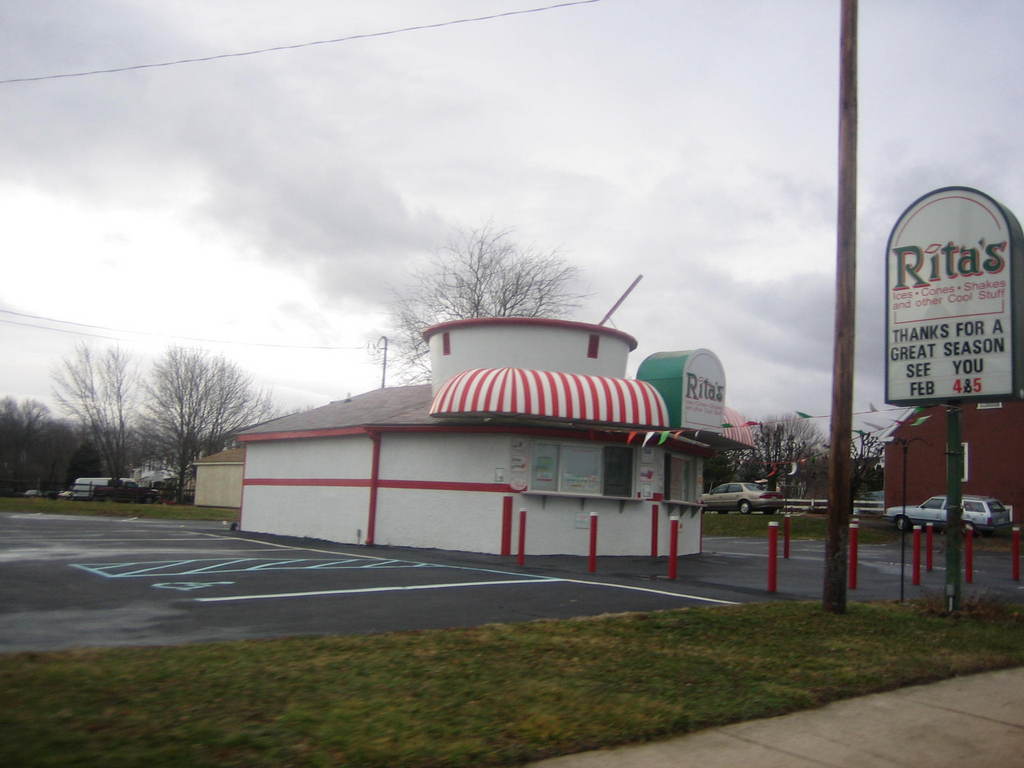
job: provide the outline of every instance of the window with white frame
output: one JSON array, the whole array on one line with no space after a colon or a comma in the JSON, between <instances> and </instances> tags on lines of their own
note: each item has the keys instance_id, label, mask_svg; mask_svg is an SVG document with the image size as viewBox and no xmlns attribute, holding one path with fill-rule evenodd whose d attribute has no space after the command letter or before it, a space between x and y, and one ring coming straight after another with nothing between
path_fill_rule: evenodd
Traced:
<instances>
[{"instance_id":1,"label":"window with white frame","mask_svg":"<svg viewBox=\"0 0 1024 768\"><path fill-rule=\"evenodd\" d=\"M665 465L665 497L667 501L696 501L699 495L698 484L699 458L695 457L666 454Z\"/></svg>"},{"instance_id":2,"label":"window with white frame","mask_svg":"<svg viewBox=\"0 0 1024 768\"><path fill-rule=\"evenodd\" d=\"M557 443L534 443L533 448L530 490L584 496L604 496L622 498L632 498L634 481L634 449L627 446L603 446Z\"/></svg>"}]
</instances>

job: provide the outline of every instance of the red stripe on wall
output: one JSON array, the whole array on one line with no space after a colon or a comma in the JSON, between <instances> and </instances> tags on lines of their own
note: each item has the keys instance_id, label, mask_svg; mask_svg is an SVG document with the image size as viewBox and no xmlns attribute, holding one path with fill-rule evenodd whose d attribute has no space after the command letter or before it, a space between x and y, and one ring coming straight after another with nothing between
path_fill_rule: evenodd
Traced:
<instances>
[{"instance_id":1,"label":"red stripe on wall","mask_svg":"<svg viewBox=\"0 0 1024 768\"><path fill-rule=\"evenodd\" d=\"M246 486L306 486L329 487L370 487L371 479L347 478L247 478L242 482Z\"/></svg>"},{"instance_id":2,"label":"red stripe on wall","mask_svg":"<svg viewBox=\"0 0 1024 768\"><path fill-rule=\"evenodd\" d=\"M426 490L509 493L513 492L510 485L503 483L483 483L463 482L380 479L377 484L379 488ZM245 478L244 486L328 487L370 487L371 479L341 478Z\"/></svg>"}]
</instances>

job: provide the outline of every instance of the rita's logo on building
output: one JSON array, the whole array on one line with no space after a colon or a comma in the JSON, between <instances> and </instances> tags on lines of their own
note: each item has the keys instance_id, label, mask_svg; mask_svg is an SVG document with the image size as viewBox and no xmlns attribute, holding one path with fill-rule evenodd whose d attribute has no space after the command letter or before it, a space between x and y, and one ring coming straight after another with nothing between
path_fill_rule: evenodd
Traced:
<instances>
[{"instance_id":1,"label":"rita's logo on building","mask_svg":"<svg viewBox=\"0 0 1024 768\"><path fill-rule=\"evenodd\" d=\"M891 289L895 291L924 287L946 278L974 277L999 274L1005 269L1008 241L988 243L983 239L974 246L968 246L948 241L945 245L933 243L923 248L916 245L903 245L892 249L895 262L896 280Z\"/></svg>"},{"instance_id":2,"label":"rita's logo on building","mask_svg":"<svg viewBox=\"0 0 1024 768\"><path fill-rule=\"evenodd\" d=\"M662 395L668 409L671 426L719 433L722 429L726 384L726 377L721 362L714 353L706 349L654 353L642 362L637 373L637 379L650 383Z\"/></svg>"},{"instance_id":3,"label":"rita's logo on building","mask_svg":"<svg viewBox=\"0 0 1024 768\"><path fill-rule=\"evenodd\" d=\"M689 399L698 400L707 400L720 403L724 403L724 399L725 385L691 372L686 372L686 388L685 397Z\"/></svg>"}]
</instances>

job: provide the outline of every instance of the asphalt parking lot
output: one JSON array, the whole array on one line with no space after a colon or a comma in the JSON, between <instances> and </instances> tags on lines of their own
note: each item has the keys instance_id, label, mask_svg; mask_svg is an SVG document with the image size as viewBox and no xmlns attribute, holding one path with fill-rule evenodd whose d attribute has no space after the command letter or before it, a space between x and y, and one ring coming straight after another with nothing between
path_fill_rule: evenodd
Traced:
<instances>
[{"instance_id":1,"label":"asphalt parking lot","mask_svg":"<svg viewBox=\"0 0 1024 768\"><path fill-rule=\"evenodd\" d=\"M233 531L219 523L0 513L0 651L50 650L84 646L153 645L320 634L356 634L449 627L768 600L820 599L823 574L823 543L794 540L789 560L779 559L778 592L767 593L767 544L763 539L705 538L704 553L680 558L677 580L667 579L667 558L599 557L596 573L587 572L587 558L563 556L528 557L522 568L514 558L433 550L354 546ZM849 591L849 600L897 599L900 594L900 556L897 546L860 546L858 589ZM966 594L978 592L1024 603L1024 590L1011 577L1011 561L1007 553L976 553L975 584L965 586ZM911 586L909 550L905 555L903 590L908 598L942 591L945 579L940 552L936 554L934 571L922 573L922 586Z\"/></svg>"}]
</instances>

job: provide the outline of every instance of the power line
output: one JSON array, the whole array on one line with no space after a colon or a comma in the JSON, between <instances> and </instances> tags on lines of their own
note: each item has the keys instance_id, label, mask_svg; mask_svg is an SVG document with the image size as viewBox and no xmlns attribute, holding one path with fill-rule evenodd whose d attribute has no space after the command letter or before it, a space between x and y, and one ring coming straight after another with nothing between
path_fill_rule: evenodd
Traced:
<instances>
[{"instance_id":1,"label":"power line","mask_svg":"<svg viewBox=\"0 0 1024 768\"><path fill-rule=\"evenodd\" d=\"M163 333L129 330L81 323L28 314L0 308L0 313L3 313L29 319L115 333L124 334L134 334L143 336L171 338L201 343L306 350L323 350L332 351L365 350L366 346L351 347L347 346L301 345L223 340L185 336L172 333ZM111 340L124 340L124 338L64 328L57 328L0 318L0 323L33 328L48 331L58 332Z\"/></svg>"},{"instance_id":2,"label":"power line","mask_svg":"<svg viewBox=\"0 0 1024 768\"><path fill-rule=\"evenodd\" d=\"M515 16L543 12L567 7L600 2L600 0L574 0L546 6L498 13L479 17L465 18L369 33L354 34L336 38L206 56L86 71L14 78L0 79L0 85L91 76L96 75L175 66L184 64L209 62L222 59L243 57L360 40L396 35L411 32L436 29L456 25L486 21Z\"/></svg>"}]
</instances>

